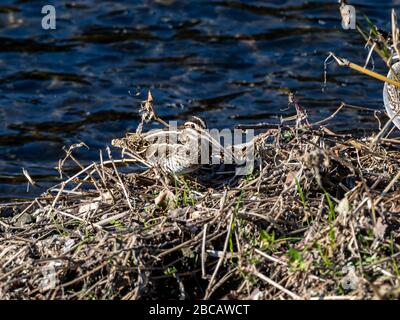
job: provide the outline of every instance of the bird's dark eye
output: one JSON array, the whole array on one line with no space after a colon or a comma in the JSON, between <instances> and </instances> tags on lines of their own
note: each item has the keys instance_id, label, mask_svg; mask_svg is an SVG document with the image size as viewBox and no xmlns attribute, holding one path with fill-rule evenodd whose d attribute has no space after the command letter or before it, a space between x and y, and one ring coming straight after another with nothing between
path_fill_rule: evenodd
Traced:
<instances>
[{"instance_id":1,"label":"bird's dark eye","mask_svg":"<svg viewBox=\"0 0 400 320\"><path fill-rule=\"evenodd\" d=\"M191 127L194 128L195 128L195 124L191 124Z\"/></svg>"}]
</instances>

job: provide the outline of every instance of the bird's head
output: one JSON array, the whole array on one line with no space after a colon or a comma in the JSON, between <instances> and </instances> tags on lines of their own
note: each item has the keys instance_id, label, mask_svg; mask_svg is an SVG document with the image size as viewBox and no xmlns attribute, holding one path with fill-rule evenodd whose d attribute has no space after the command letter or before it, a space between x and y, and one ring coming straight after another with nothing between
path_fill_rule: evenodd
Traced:
<instances>
[{"instance_id":1,"label":"bird's head","mask_svg":"<svg viewBox=\"0 0 400 320\"><path fill-rule=\"evenodd\" d=\"M206 121L199 117L193 116L188 121L184 123L184 127L187 128L198 129L196 130L203 129L201 130L207 129L207 126Z\"/></svg>"}]
</instances>

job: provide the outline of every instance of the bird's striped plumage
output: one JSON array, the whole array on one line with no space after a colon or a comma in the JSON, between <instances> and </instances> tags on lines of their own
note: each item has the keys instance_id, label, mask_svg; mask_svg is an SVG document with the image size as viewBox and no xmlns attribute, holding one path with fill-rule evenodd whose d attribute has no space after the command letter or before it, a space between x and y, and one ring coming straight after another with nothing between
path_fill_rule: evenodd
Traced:
<instances>
[{"instance_id":1,"label":"bird's striped plumage","mask_svg":"<svg viewBox=\"0 0 400 320\"><path fill-rule=\"evenodd\" d=\"M392 119L394 124L400 129L400 88L386 82L385 82L383 91L383 95L384 103L388 116ZM400 61L392 65L387 76L390 79L398 81L400 80Z\"/></svg>"},{"instance_id":2,"label":"bird's striped plumage","mask_svg":"<svg viewBox=\"0 0 400 320\"><path fill-rule=\"evenodd\" d=\"M194 116L191 120L186 122L183 126L177 127L171 127L157 130L153 130L139 135L135 134L128 135L124 138L120 139L113 139L112 145L130 150L141 155L151 166L159 167L164 171L169 173L178 174L190 173L198 169L202 163L208 163L208 159L202 159L202 155L209 155L209 150L205 150L210 147L210 142L206 135L206 123L200 118Z\"/></svg>"}]
</instances>

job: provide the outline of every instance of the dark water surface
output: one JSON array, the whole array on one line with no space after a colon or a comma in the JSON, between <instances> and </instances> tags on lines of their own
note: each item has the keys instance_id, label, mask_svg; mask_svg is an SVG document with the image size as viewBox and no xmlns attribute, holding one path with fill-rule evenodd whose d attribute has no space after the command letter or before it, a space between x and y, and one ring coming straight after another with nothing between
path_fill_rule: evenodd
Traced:
<instances>
[{"instance_id":1,"label":"dark water surface","mask_svg":"<svg viewBox=\"0 0 400 320\"><path fill-rule=\"evenodd\" d=\"M329 50L363 65L367 52L357 31L342 30L336 0L314 1L198 1L176 0L110 1L0 1L0 200L32 197L44 190L34 189L27 193L22 167L26 168L35 180L45 186L56 182L57 173L54 169L65 145L85 141L90 149L78 155L85 163L98 159L98 150L110 143L111 139L135 128L138 123L138 105L146 96L147 90L151 88L158 112L167 120L177 119L183 121L193 114L205 117L210 127L229 128L239 123L252 123L263 121L278 123L281 116L291 116L295 112L287 107L287 93L289 89L297 92L297 96L313 121L324 118L336 109L340 101L377 109L382 109L382 83L331 64L329 69L327 90L322 93L323 75L323 64ZM377 122L371 113L345 109L330 125L337 131L366 130L377 130ZM400 7L400 1L377 2L372 0L351 1L382 28L389 29L391 7ZM41 26L41 7L46 4L54 4L57 11L57 30L43 30ZM386 70L379 58L375 58L375 70L382 73Z\"/></svg>"}]
</instances>

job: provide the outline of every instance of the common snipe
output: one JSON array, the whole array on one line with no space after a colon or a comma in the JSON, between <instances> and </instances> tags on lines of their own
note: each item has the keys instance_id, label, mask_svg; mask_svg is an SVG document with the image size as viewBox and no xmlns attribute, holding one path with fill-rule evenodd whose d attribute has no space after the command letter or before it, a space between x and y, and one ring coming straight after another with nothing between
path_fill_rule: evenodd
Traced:
<instances>
[{"instance_id":1,"label":"common snipe","mask_svg":"<svg viewBox=\"0 0 400 320\"><path fill-rule=\"evenodd\" d=\"M112 145L118 147L123 148L140 155L146 162L155 167L159 167L165 172L179 175L192 172L198 169L201 165L210 162L207 158L209 154L211 137L206 132L207 126L204 120L198 117L192 117L189 121L185 122L183 126L154 130L140 134L128 134L125 138L112 140Z\"/></svg>"}]
</instances>

